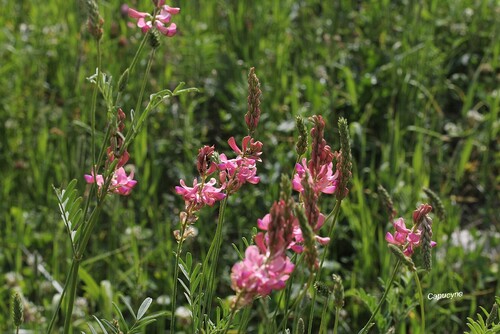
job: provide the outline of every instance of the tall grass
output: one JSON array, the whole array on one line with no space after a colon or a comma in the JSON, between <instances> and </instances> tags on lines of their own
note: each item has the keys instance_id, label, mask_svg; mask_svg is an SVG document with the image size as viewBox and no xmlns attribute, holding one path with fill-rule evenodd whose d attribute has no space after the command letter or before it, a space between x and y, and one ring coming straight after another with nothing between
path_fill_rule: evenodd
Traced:
<instances>
[{"instance_id":1,"label":"tall grass","mask_svg":"<svg viewBox=\"0 0 500 334\"><path fill-rule=\"evenodd\" d=\"M182 203L172 190L179 180L193 174L194 152L204 143L224 148L226 139L243 126L243 115L246 109L246 76L249 67L255 66L263 87L262 114L259 136L265 144L262 183L245 191L227 208L225 234L228 238L220 257L217 296L229 295L229 267L239 258L229 243L243 249L242 235L250 240L256 219L262 217L278 194L279 173L290 173L294 165L294 116L307 117L320 112L328 122L327 141L334 142L337 120L340 115L349 119L355 167L350 197L344 201L337 234L330 246L325 276L337 271L343 277L347 302L339 326L340 333L358 330L371 315L361 296L366 292L379 297L382 293L378 278L386 282L395 263L385 248L384 234L391 226L375 192L379 183L388 189L401 216L412 211L416 203L424 200L423 187L431 188L442 198L449 217L434 224L434 236L438 243L433 270L421 279L424 298L428 292L464 291L461 300L425 300L427 331L466 331L464 319L479 312L478 305L492 305L494 295L500 295L498 270L499 222L498 216L500 160L498 139L500 34L499 7L495 1L294 1L194 1L174 3L183 9L178 21L179 35L155 56L154 79L146 83L152 91L174 87L179 80L203 90L199 94L172 99L158 107L131 148L139 184L130 198L108 201L82 266L82 289L78 293L87 303L75 324L81 329L91 313L109 318L121 292L137 307L146 295L158 298L151 308L160 310L173 289L173 252L177 246L172 235ZM80 2L46 2L42 4L2 0L0 18L0 216L0 297L7 301L14 286L19 286L38 318L25 326L39 332L52 311L55 291L51 282L28 259L23 249L35 254L54 279L62 284L70 264L64 261L71 248L59 217L52 185L63 186L73 178L79 179L78 189L86 189L82 176L91 167L89 107L93 91L86 78L95 73L95 51L86 30ZM106 72L117 80L141 39L140 33L127 27L128 19L120 13L120 1L100 1L105 33L102 44ZM396 332L418 331L418 312L394 306L412 304L414 299L400 300L393 290L383 314L388 329L393 319ZM200 216L199 236L185 245L197 261L205 256L211 239L216 212L208 210ZM249 329L259 331L258 317L269 304L279 303L278 295L253 308ZM7 303L0 303L0 331L12 330ZM131 82L123 103L136 102L141 82ZM458 231L470 231L471 245L462 245L451 234ZM411 277L401 282L396 291L416 291ZM168 321L160 319L155 330L168 327ZM96 122L106 122L106 113L97 113ZM138 62L136 72L144 71L146 62ZM179 294L178 305L187 303ZM145 1L129 5L145 6ZM13 280L10 272L20 276Z\"/></svg>"}]
</instances>

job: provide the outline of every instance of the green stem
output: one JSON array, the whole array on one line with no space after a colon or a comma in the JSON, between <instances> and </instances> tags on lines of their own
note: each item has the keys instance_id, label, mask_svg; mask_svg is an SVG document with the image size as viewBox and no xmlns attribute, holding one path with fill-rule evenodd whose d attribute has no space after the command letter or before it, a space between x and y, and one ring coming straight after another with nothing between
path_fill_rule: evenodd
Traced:
<instances>
[{"instance_id":1,"label":"green stem","mask_svg":"<svg viewBox=\"0 0 500 334\"><path fill-rule=\"evenodd\" d=\"M372 322L385 300L387 296L387 295L391 288L397 272L401 264L401 260L398 260L396 264L393 272L389 282L386 286L386 288L375 310L372 314L370 318L365 325L358 333L359 334L364 334L368 332L372 325Z\"/></svg>"},{"instance_id":2,"label":"green stem","mask_svg":"<svg viewBox=\"0 0 500 334\"><path fill-rule=\"evenodd\" d=\"M202 319L205 313L209 319L211 310L211 306L215 285L215 277L217 268L218 258L223 239L222 236L222 228L224 221L225 210L229 196L226 196L221 203L216 231L205 260L202 267L203 279L199 289L204 293L204 300L201 306L200 319ZM200 331L202 325L203 321L200 321Z\"/></svg>"},{"instance_id":3,"label":"green stem","mask_svg":"<svg viewBox=\"0 0 500 334\"><path fill-rule=\"evenodd\" d=\"M97 94L99 89L99 85L101 74L101 52L100 43L99 39L96 43L97 53L97 67L98 71L95 85L93 90L91 106L91 145L92 165L94 169L96 164L95 140L96 118L97 98ZM94 183L96 183L96 174L94 174Z\"/></svg>"},{"instance_id":4,"label":"green stem","mask_svg":"<svg viewBox=\"0 0 500 334\"><path fill-rule=\"evenodd\" d=\"M321 317L320 328L319 333L322 334L326 334L327 332L327 322L325 321L326 317L326 313L328 308L329 299L330 295L329 294L324 304Z\"/></svg>"},{"instance_id":5,"label":"green stem","mask_svg":"<svg viewBox=\"0 0 500 334\"><path fill-rule=\"evenodd\" d=\"M240 298L241 298L241 295L238 295L236 300L234 304L234 307L232 307L230 315L226 326L222 334L226 334L228 331L230 327L232 321L235 315L237 310L237 306Z\"/></svg>"},{"instance_id":6,"label":"green stem","mask_svg":"<svg viewBox=\"0 0 500 334\"><path fill-rule=\"evenodd\" d=\"M333 233L340 211L342 200L337 200L333 209L330 213L325 220L325 225L331 221L332 221L330 228L328 232L328 236L331 240L333 237ZM316 297L317 291L314 289L311 301L311 307L309 317L308 334L312 334L312 329L314 313L314 305L316 301ZM320 279L321 275L321 271L327 254L328 248L325 248L322 255L316 279Z\"/></svg>"},{"instance_id":7,"label":"green stem","mask_svg":"<svg viewBox=\"0 0 500 334\"><path fill-rule=\"evenodd\" d=\"M308 280L305 286L301 291L290 307L287 310L281 324L280 324L279 328L283 328L283 333L285 329L284 327L287 321L289 315L292 309L293 309L300 304L299 303L303 298L306 294L309 289L309 288L314 281L315 275L313 271L309 276Z\"/></svg>"},{"instance_id":8,"label":"green stem","mask_svg":"<svg viewBox=\"0 0 500 334\"><path fill-rule=\"evenodd\" d=\"M156 49L152 49L146 68L143 78L139 95L134 112L135 110L135 116L133 120L132 127L127 133L125 137L123 146L120 150L120 154L122 154L133 140L139 131L147 116L151 108L150 107L149 103L147 108L140 115L140 109L145 89L152 65Z\"/></svg>"},{"instance_id":9,"label":"green stem","mask_svg":"<svg viewBox=\"0 0 500 334\"><path fill-rule=\"evenodd\" d=\"M338 328L338 324L340 313L340 309L341 311L340 307L336 307L334 329L333 334L337 334Z\"/></svg>"},{"instance_id":10,"label":"green stem","mask_svg":"<svg viewBox=\"0 0 500 334\"><path fill-rule=\"evenodd\" d=\"M177 250L175 258L174 274L173 289L172 299L171 316L170 330L173 334L174 333L175 327L175 315L174 317L176 305L177 291L177 284L179 273L179 259L181 255L182 249L182 245L184 240L183 236L187 225L187 223L183 223L181 229L180 234L181 238L178 244Z\"/></svg>"},{"instance_id":11,"label":"green stem","mask_svg":"<svg viewBox=\"0 0 500 334\"><path fill-rule=\"evenodd\" d=\"M417 291L418 289L420 307L421 315L421 332L424 333L425 333L425 311L423 295L420 281L417 271L414 271L415 280L417 285Z\"/></svg>"},{"instance_id":12,"label":"green stem","mask_svg":"<svg viewBox=\"0 0 500 334\"><path fill-rule=\"evenodd\" d=\"M74 302L76 295L76 290L78 274L79 266L82 258L77 256L79 255L75 255L73 259L72 264L70 275L70 284L68 294L68 298L64 326L64 333L69 334L72 321L72 315Z\"/></svg>"}]
</instances>

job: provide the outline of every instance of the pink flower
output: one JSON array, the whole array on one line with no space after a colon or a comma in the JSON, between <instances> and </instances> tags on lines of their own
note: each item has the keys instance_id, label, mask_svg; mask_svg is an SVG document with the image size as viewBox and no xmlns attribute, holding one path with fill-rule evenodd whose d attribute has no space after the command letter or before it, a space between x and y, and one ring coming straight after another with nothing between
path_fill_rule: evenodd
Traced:
<instances>
[{"instance_id":1,"label":"pink flower","mask_svg":"<svg viewBox=\"0 0 500 334\"><path fill-rule=\"evenodd\" d=\"M197 179L194 179L193 183L193 187L189 187L185 184L184 180L180 180L181 186L175 186L176 193L182 196L186 202L186 206L192 206L196 210L198 210L205 205L212 206L218 201L222 200L226 195L222 192L223 188L217 188L213 186L217 183L216 182L215 178L211 178L209 182L202 183L198 183Z\"/></svg>"},{"instance_id":2,"label":"pink flower","mask_svg":"<svg viewBox=\"0 0 500 334\"><path fill-rule=\"evenodd\" d=\"M236 143L234 137L231 137L228 141L228 143L235 153L237 153L239 157L245 157L259 162L262 160L258 157L262 154L262 148L263 144L259 141L255 141L251 136L245 136L242 141L242 149L239 148Z\"/></svg>"},{"instance_id":3,"label":"pink flower","mask_svg":"<svg viewBox=\"0 0 500 334\"><path fill-rule=\"evenodd\" d=\"M171 20L172 15L178 14L181 10L178 8L171 7L167 5L162 5L161 8L160 13L154 17L150 14L145 12L141 12L136 10L132 8L128 8L128 15L132 18L137 19L137 25L143 33L145 33L155 26L161 33L169 37L176 35L177 29L176 24L174 23L169 24ZM164 1L160 1L160 3L164 3Z\"/></svg>"},{"instance_id":4,"label":"pink flower","mask_svg":"<svg viewBox=\"0 0 500 334\"><path fill-rule=\"evenodd\" d=\"M127 177L127 175L123 167L119 167L113 174L108 190L108 192L112 193L116 193L122 195L129 195L137 183L137 181L133 179L134 175L133 170ZM103 176L99 174L94 177L94 173L84 175L86 182L90 184L96 182L98 186L99 190L101 190L104 184L104 180Z\"/></svg>"},{"instance_id":5,"label":"pink flower","mask_svg":"<svg viewBox=\"0 0 500 334\"><path fill-rule=\"evenodd\" d=\"M424 217L426 215L430 212L432 211L432 206L428 204L421 204L413 213L413 218L414 224L419 224L419 223Z\"/></svg>"},{"instance_id":6,"label":"pink flower","mask_svg":"<svg viewBox=\"0 0 500 334\"><path fill-rule=\"evenodd\" d=\"M403 249L403 253L407 256L412 256L415 247L419 247L422 234L421 230L417 227L414 232L412 229L407 229L404 219L400 216L393 224L395 231L394 235L389 232L387 232L385 237L386 241L392 244L399 246ZM437 242L431 241L431 247L435 247Z\"/></svg>"},{"instance_id":7,"label":"pink flower","mask_svg":"<svg viewBox=\"0 0 500 334\"><path fill-rule=\"evenodd\" d=\"M302 193L304 190L302 183L303 180L308 174L311 178L310 183L315 193L318 195L321 193L329 194L333 194L337 188L338 182L338 170L333 174L333 163L329 163L321 166L318 171L315 177L313 177L306 160L305 157L302 161L302 164L296 164L296 173L294 176L292 183L293 189Z\"/></svg>"},{"instance_id":8,"label":"pink flower","mask_svg":"<svg viewBox=\"0 0 500 334\"><path fill-rule=\"evenodd\" d=\"M240 296L238 306L241 307L251 302L255 297L268 295L274 290L280 290L284 288L288 279L293 271L294 267L289 258L285 256L279 256L271 258L261 253L259 247L253 245L248 247L245 253L245 257L242 261L237 263L232 267L231 276L231 287Z\"/></svg>"}]
</instances>

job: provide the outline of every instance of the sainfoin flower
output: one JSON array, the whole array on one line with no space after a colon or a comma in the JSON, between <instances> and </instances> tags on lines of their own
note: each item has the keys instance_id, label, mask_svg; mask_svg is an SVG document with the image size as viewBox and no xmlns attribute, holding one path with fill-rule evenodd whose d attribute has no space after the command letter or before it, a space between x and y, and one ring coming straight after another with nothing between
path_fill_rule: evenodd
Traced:
<instances>
[{"instance_id":1,"label":"sainfoin flower","mask_svg":"<svg viewBox=\"0 0 500 334\"><path fill-rule=\"evenodd\" d=\"M240 149L236 143L234 137L231 137L227 142L237 155L237 157L229 160L225 154L220 154L218 168L220 172L219 175L220 182L222 183L229 194L236 192L243 184L247 183L256 184L260 182L260 177L257 176L257 168L256 164L261 161L260 156L262 153L262 144L260 141L256 141L250 136L246 136L242 142L242 148Z\"/></svg>"},{"instance_id":2,"label":"sainfoin flower","mask_svg":"<svg viewBox=\"0 0 500 334\"><path fill-rule=\"evenodd\" d=\"M112 193L116 193L122 195L129 195L137 183L137 181L133 179L134 175L133 170L128 176L123 166L114 171L108 190L108 192ZM85 174L84 177L87 183L92 183L96 182L100 191L104 184L104 177L99 174L94 176L94 173L89 174Z\"/></svg>"},{"instance_id":3,"label":"sainfoin flower","mask_svg":"<svg viewBox=\"0 0 500 334\"><path fill-rule=\"evenodd\" d=\"M198 183L197 179L194 179L193 183L193 187L189 187L185 184L184 180L180 180L181 186L175 186L176 193L182 196L186 202L186 207L189 207L195 210L198 210L205 205L212 206L218 201L222 200L226 196L223 192L223 187L219 188L215 187L216 182L215 178L212 178L207 182Z\"/></svg>"},{"instance_id":4,"label":"sainfoin flower","mask_svg":"<svg viewBox=\"0 0 500 334\"><path fill-rule=\"evenodd\" d=\"M180 8L171 7L167 5L162 5L159 14L155 15L154 17L150 14L145 12L141 12L131 8L128 9L128 16L132 18L137 19L137 25L143 33L145 33L154 27L163 34L169 37L174 36L177 31L177 27L175 23L170 23L172 15L178 14L180 12Z\"/></svg>"},{"instance_id":5,"label":"sainfoin flower","mask_svg":"<svg viewBox=\"0 0 500 334\"><path fill-rule=\"evenodd\" d=\"M421 239L422 233L421 229L417 227L415 230L407 228L404 220L401 216L393 222L393 226L395 230L394 234L387 232L385 237L386 241L390 243L402 247L403 252L406 256L411 257L414 252L415 247L418 247L421 243ZM431 247L435 247L437 242L431 241Z\"/></svg>"},{"instance_id":6,"label":"sainfoin flower","mask_svg":"<svg viewBox=\"0 0 500 334\"><path fill-rule=\"evenodd\" d=\"M268 295L274 290L280 290L284 288L288 279L294 268L294 265L285 253L293 241L293 222L295 219L291 214L291 207L282 200L278 202L274 203L270 213L265 224L267 232L258 234L255 239L256 245L249 246L245 252L245 258L233 266L231 274L232 288L237 292L236 303L235 307L241 307L251 302L255 297Z\"/></svg>"}]
</instances>

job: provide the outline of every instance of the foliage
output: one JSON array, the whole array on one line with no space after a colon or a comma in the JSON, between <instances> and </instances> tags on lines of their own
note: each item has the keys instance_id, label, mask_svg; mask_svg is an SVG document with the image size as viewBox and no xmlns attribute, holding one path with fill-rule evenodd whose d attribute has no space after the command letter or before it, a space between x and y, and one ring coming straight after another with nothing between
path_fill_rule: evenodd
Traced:
<instances>
[{"instance_id":1,"label":"foliage","mask_svg":"<svg viewBox=\"0 0 500 334\"><path fill-rule=\"evenodd\" d=\"M246 73L254 65L263 87L261 128L256 131L265 144L260 186L246 189L230 201L226 215L225 238L220 256L217 296L228 296L230 266L241 258L231 244L242 253L254 235L255 219L262 218L278 195L280 173L290 174L294 166L295 118L322 114L327 121L326 139L335 146L337 119L342 116L349 120L354 162L351 193L344 203L321 278L327 280L334 271L342 276L346 293L338 332L350 333L359 330L369 317L385 287L395 263L383 240L391 225L375 191L380 183L390 192L398 212L409 212L426 197L419 189L430 188L439 196L448 216L435 222L433 233L439 246L432 259L433 270L421 277L424 294L463 291L465 298L448 300L425 300L428 332L473 330L463 320L478 314L480 305L490 305L500 289L498 270L500 238L498 217L500 161L498 133L500 101L498 86L500 35L499 8L496 1L323 1L229 1L173 3L183 8L178 18L179 34L156 54L147 91L164 91L151 108L151 113L130 148L138 184L130 198L108 198L81 266L82 283L76 294L84 299L76 306L75 329L88 330L89 313L109 320L118 314L119 296L112 291L121 291L137 306L147 296L154 296L153 312L169 309L176 244L173 234L183 202L173 192L175 184L194 173L193 154L203 143L226 149L225 139L242 129L246 102ZM0 162L3 166L0 199L0 296L8 301L13 287L20 288L26 302L22 327L42 333L70 267L66 260L74 245L68 236L78 225L81 205L75 181L85 202L90 188L84 186L82 176L92 165L90 148L92 84L86 79L96 72L96 52L87 30L81 2L64 2L48 1L39 6L23 1L0 0ZM126 25L131 20L120 13L121 2L112 0L99 2L104 24L102 47L108 80L115 84L139 42L142 34ZM377 328L403 332L420 330L413 279L403 279L388 294L386 307L375 318ZM210 208L200 214L197 238L186 241L180 279L184 282L176 304L188 306L199 283L192 280L200 269L196 264L207 255L217 213ZM261 315L284 303L280 294L255 303L244 315L237 314L235 321L248 318L248 332L255 332L271 323ZM121 101L126 106L138 100L141 82L130 81ZM200 93L161 99L184 80L188 87L200 87ZM0 305L0 332L14 329L8 304ZM106 124L108 104L102 100L97 107L96 124ZM318 298L316 312L295 317L318 325L322 300ZM168 321L161 317L148 329L168 328ZM224 299L218 305L221 319L230 308ZM289 289L295 294L303 283L300 276ZM105 132L101 128L96 131L97 144L104 142ZM139 60L134 71L144 72L147 64ZM130 5L146 8L145 2L133 1ZM325 198L321 206L332 206L333 202ZM67 192L53 193L52 186ZM480 323L481 314L471 325Z\"/></svg>"}]
</instances>

